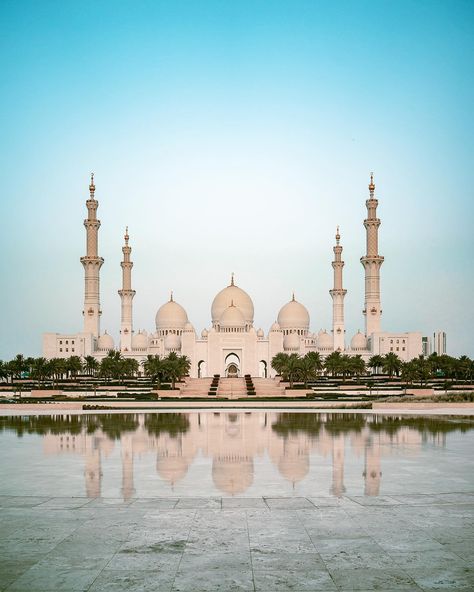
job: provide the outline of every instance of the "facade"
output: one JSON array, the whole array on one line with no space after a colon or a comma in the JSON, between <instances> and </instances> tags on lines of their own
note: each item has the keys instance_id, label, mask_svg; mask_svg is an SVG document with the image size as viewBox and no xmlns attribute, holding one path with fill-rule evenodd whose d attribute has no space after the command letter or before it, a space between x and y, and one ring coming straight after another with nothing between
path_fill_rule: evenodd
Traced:
<instances>
[{"instance_id":1,"label":"facade","mask_svg":"<svg viewBox=\"0 0 474 592\"><path fill-rule=\"evenodd\" d=\"M198 335L189 320L186 311L171 295L169 301L162 305L156 313L154 331L133 331L133 299L136 291L132 289L132 250L127 228L122 249L122 287L118 292L121 299L121 316L119 349L124 357L132 357L141 362L149 355L165 356L172 352L187 356L191 362L191 377L203 377L218 374L225 376L241 376L248 373L253 376L272 377L271 359L279 352L303 354L312 351L319 352L323 358L335 351L361 356L366 360L373 355L394 352L405 362L423 353L422 337L420 332L389 333L381 329L381 305L380 270L384 259L378 252L378 232L381 221L377 216L378 201L375 196L375 184L371 174L369 188L369 197L366 202L367 214L364 224L366 231L366 253L361 259L365 275L365 300L364 305L365 333L357 332L347 345L345 337L344 304L343 267L341 236L338 227L335 239L333 267L334 272L333 287L329 292L333 302L333 319L331 331L322 330L317 333L310 332L310 316L305 306L296 300L295 296L281 308L275 321L266 335L263 330L254 328L254 307L250 296L235 283L233 273L230 283L215 296L211 308L211 325ZM86 202L88 217L84 222L86 230L86 255L80 259L85 273L83 332L73 335L46 333L43 337L43 355L47 358L91 355L101 360L115 345L112 335L100 331L100 270L104 260L99 256L98 237L100 222L97 218L98 202L95 197L94 178L92 174L89 188L90 196Z\"/></svg>"}]
</instances>

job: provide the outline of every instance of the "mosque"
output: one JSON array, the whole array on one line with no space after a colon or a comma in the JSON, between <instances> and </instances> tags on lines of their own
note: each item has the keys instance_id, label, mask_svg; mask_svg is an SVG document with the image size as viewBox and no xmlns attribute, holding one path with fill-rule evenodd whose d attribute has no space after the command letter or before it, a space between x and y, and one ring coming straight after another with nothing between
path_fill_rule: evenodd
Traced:
<instances>
[{"instance_id":1,"label":"mosque","mask_svg":"<svg viewBox=\"0 0 474 592\"><path fill-rule=\"evenodd\" d=\"M367 217L364 221L366 232L366 254L360 259L365 272L365 299L363 313L365 320L365 333L357 332L347 345L345 338L344 309L343 267L341 239L338 228L335 238L333 267L334 279L330 294L333 306L332 331L321 330L317 333L310 332L310 316L305 306L293 298L281 308L268 333L254 327L254 307L251 297L235 283L233 273L230 283L215 296L211 308L211 326L198 334L188 318L186 311L173 297L158 309L155 319L155 331L133 331L133 299L136 292L132 288L132 271L131 250L127 228L124 238L122 267L121 310L120 341L118 348L124 357L136 358L140 363L149 355L165 356L172 352L187 356L191 362L190 377L197 378L217 375L233 377L247 375L270 378L276 374L271 367L271 359L279 352L305 354L310 351L319 352L323 358L335 351L361 356L365 360L376 354L396 353L402 361L407 361L422 354L422 336L420 332L390 333L381 330L381 314L380 269L385 258L378 253L378 230L381 223L377 215L378 200L375 196L373 173L370 178L369 196L366 201ZM100 270L104 260L98 253L98 237L100 222L97 218L98 202L95 197L94 176L91 174L90 195L86 203L88 216L84 223L86 230L86 255L80 259L85 271L84 316L83 332L75 334L47 333L43 335L43 355L47 358L91 355L100 360L116 347L112 335L100 332Z\"/></svg>"}]
</instances>

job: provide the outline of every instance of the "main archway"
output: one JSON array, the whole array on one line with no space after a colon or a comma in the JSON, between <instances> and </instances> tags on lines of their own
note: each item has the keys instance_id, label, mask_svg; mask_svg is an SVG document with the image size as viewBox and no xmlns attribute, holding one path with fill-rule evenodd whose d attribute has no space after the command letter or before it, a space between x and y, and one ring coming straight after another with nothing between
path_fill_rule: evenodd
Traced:
<instances>
[{"instance_id":1,"label":"main archway","mask_svg":"<svg viewBox=\"0 0 474 592\"><path fill-rule=\"evenodd\" d=\"M225 376L231 378L239 377L241 375L240 366L240 359L238 355L233 352L226 355L224 363L225 371Z\"/></svg>"}]
</instances>

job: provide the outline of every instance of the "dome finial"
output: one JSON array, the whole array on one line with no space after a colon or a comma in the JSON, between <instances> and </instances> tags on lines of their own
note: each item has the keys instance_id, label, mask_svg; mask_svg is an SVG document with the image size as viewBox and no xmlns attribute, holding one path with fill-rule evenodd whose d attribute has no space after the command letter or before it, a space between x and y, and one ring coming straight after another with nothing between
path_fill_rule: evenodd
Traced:
<instances>
[{"instance_id":1,"label":"dome finial","mask_svg":"<svg viewBox=\"0 0 474 592\"><path fill-rule=\"evenodd\" d=\"M124 238L126 246L127 244L128 246L129 237L128 230L128 226L126 226Z\"/></svg>"},{"instance_id":2,"label":"dome finial","mask_svg":"<svg viewBox=\"0 0 474 592\"><path fill-rule=\"evenodd\" d=\"M173 299L173 290L171 290L170 295L170 302L171 302L175 301Z\"/></svg>"},{"instance_id":3,"label":"dome finial","mask_svg":"<svg viewBox=\"0 0 474 592\"><path fill-rule=\"evenodd\" d=\"M336 244L339 245L340 237L341 239L340 234L340 229L338 224L337 228L336 233L335 239L336 237Z\"/></svg>"},{"instance_id":4,"label":"dome finial","mask_svg":"<svg viewBox=\"0 0 474 592\"><path fill-rule=\"evenodd\" d=\"M94 181L94 174L95 173L91 172L91 178L89 188L91 196L91 199L94 199L95 186Z\"/></svg>"},{"instance_id":5,"label":"dome finial","mask_svg":"<svg viewBox=\"0 0 474 592\"><path fill-rule=\"evenodd\" d=\"M235 275L233 271L231 274L231 284L229 285L233 286L235 285L234 282L234 275Z\"/></svg>"},{"instance_id":6,"label":"dome finial","mask_svg":"<svg viewBox=\"0 0 474 592\"><path fill-rule=\"evenodd\" d=\"M293 289L292 296L292 301L295 301L295 293Z\"/></svg>"},{"instance_id":7,"label":"dome finial","mask_svg":"<svg viewBox=\"0 0 474 592\"><path fill-rule=\"evenodd\" d=\"M370 178L369 191L372 198L375 190L374 177L374 173L372 172L371 171Z\"/></svg>"}]
</instances>

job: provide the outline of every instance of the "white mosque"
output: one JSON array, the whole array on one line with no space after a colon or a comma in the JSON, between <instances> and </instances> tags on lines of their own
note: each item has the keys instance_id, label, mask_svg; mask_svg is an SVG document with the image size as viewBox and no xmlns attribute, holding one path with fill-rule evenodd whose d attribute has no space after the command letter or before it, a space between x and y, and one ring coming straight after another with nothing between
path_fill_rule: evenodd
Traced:
<instances>
[{"instance_id":1,"label":"white mosque","mask_svg":"<svg viewBox=\"0 0 474 592\"><path fill-rule=\"evenodd\" d=\"M275 373L271 367L271 360L279 352L296 353L302 355L310 351L319 352L323 358L335 350L351 355L361 355L366 361L371 355L395 352L404 362L422 354L422 336L420 332L390 333L381 330L380 268L385 258L378 253L378 230L381 222L377 215L378 201L375 196L375 185L372 174L369 186L369 197L366 201L367 217L364 221L366 232L366 255L361 258L365 273L365 300L363 313L365 318L365 333L357 332L347 345L345 341L343 270L342 249L338 228L334 250L334 285L330 292L333 303L332 331L310 332L310 316L305 306L293 298L280 309L277 318L266 336L263 330L254 328L254 307L250 296L235 283L233 274L230 284L216 295L211 306L211 327L197 334L184 308L172 298L158 309L155 319L155 331L133 331L133 302L131 249L127 229L124 239L122 267L121 312L120 342L118 348L124 357L130 357L142 361L149 355L165 356L172 352L187 356L191 362L190 377L197 378L215 375L236 376L273 377ZM98 234L100 222L97 218L98 202L95 197L94 175L89 186L90 198L86 201L88 216L84 223L87 235L86 255L80 259L85 271L84 322L83 332L74 334L47 333L43 335L43 355L47 358L92 355L100 360L116 347L113 338L106 332L100 334L100 270L104 260L98 253Z\"/></svg>"}]
</instances>

